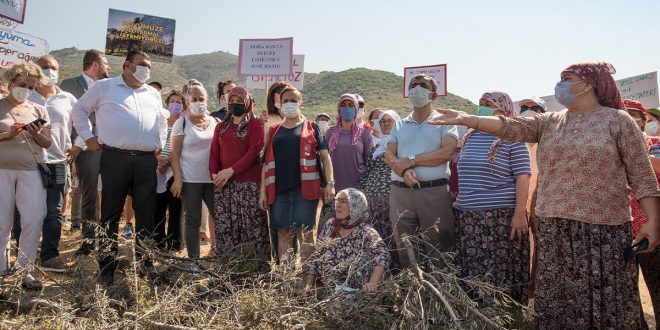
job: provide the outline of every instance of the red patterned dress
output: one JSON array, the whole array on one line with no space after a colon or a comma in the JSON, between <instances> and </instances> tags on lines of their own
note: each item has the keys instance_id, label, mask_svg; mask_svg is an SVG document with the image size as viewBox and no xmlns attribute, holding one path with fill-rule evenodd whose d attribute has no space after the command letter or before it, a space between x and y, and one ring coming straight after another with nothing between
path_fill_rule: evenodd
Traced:
<instances>
[{"instance_id":1,"label":"red patterned dress","mask_svg":"<svg viewBox=\"0 0 660 330\"><path fill-rule=\"evenodd\" d=\"M630 193L630 202L632 214L632 222L633 236L636 237L639 233L643 225L647 223L647 219L645 214L643 210L639 204L636 200L634 194ZM646 136L646 141L648 148L649 152L655 146L660 146L660 137ZM660 173L655 173L659 186L660 188Z\"/></svg>"}]
</instances>

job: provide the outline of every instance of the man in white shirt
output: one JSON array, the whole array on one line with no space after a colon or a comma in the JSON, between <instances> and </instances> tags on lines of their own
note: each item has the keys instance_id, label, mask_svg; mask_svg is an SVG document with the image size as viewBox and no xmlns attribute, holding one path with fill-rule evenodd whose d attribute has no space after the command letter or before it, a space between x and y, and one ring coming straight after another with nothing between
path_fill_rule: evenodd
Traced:
<instances>
[{"instance_id":1,"label":"man in white shirt","mask_svg":"<svg viewBox=\"0 0 660 330\"><path fill-rule=\"evenodd\" d=\"M120 218L128 191L132 189L138 243L153 231L157 181L156 174L157 162L156 155L165 143L167 131L167 123L162 111L162 103L159 92L144 83L149 79L151 65L150 58L146 53L139 51L130 51L123 65L123 72L120 76L96 82L75 105L72 113L74 125L89 150L103 150L101 158L101 177L103 186L101 206L101 222L99 266L100 270L99 281L106 285L112 284L117 263L115 258L118 250L117 235ZM91 113L95 113L97 119L97 135L93 135L91 123L88 118ZM151 266L147 260L144 266Z\"/></svg>"},{"instance_id":2,"label":"man in white shirt","mask_svg":"<svg viewBox=\"0 0 660 330\"><path fill-rule=\"evenodd\" d=\"M89 255L94 248L95 230L98 222L97 215L98 200L97 196L97 186L100 169L100 151L88 151L83 140L77 137L77 133L74 128L72 135L72 140L74 144L69 153L68 161L75 168L74 172L79 182L78 188L74 187L72 195L72 229L78 229L82 226L82 235L84 239L80 247L76 252L76 255ZM80 76L66 79L59 85L61 89L70 93L80 99L95 82L109 77L109 69L108 61L103 52L95 49L86 50L83 60L83 72ZM96 122L94 112L89 117L92 124L93 132L96 132Z\"/></svg>"},{"instance_id":3,"label":"man in white shirt","mask_svg":"<svg viewBox=\"0 0 660 330\"><path fill-rule=\"evenodd\" d=\"M47 82L38 86L34 92L30 94L28 100L46 108L49 116L52 135L52 144L46 151L46 163L54 177L54 184L47 189L47 213L43 223L41 248L40 255L42 269L47 271L62 272L67 271L69 267L59 256L59 245L61 234L62 210L66 177L66 158L71 146L71 122L70 113L77 100L73 95L60 89L56 86L59 75L59 64L50 54L37 58L34 62L39 66L46 77Z\"/></svg>"}]
</instances>

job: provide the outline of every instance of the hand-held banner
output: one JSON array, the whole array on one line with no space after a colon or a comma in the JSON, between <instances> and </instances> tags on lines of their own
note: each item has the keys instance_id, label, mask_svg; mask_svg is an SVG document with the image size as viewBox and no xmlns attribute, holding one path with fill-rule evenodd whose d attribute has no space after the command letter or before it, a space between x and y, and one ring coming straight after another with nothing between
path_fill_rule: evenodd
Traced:
<instances>
[{"instance_id":1,"label":"hand-held banner","mask_svg":"<svg viewBox=\"0 0 660 330\"><path fill-rule=\"evenodd\" d=\"M15 63L19 63L25 61L31 61L40 56L48 54L49 50L48 42L44 39L24 33L6 28L0 27L0 68L6 68Z\"/></svg>"},{"instance_id":2,"label":"hand-held banner","mask_svg":"<svg viewBox=\"0 0 660 330\"><path fill-rule=\"evenodd\" d=\"M239 49L238 72L238 76L287 76L293 74L293 37L288 38L270 39L240 39Z\"/></svg>"},{"instance_id":3,"label":"hand-held banner","mask_svg":"<svg viewBox=\"0 0 660 330\"><path fill-rule=\"evenodd\" d=\"M293 55L294 58L293 63L293 72L291 75L275 76L251 76L246 78L246 88L251 89L269 89L272 84L277 81L282 80L290 84L299 90L303 91L304 81L304 55ZM267 80L267 85L263 82Z\"/></svg>"},{"instance_id":4,"label":"hand-held banner","mask_svg":"<svg viewBox=\"0 0 660 330\"><path fill-rule=\"evenodd\" d=\"M153 61L168 63L172 63L176 20L172 19L136 13L113 9L109 9L108 24L106 36L106 44L105 51L107 55L122 56L126 56L130 50L140 50L150 55Z\"/></svg>"},{"instance_id":5,"label":"hand-held banner","mask_svg":"<svg viewBox=\"0 0 660 330\"><path fill-rule=\"evenodd\" d=\"M413 77L420 74L425 74L430 76L434 78L438 84L438 88L437 93L441 96L447 96L447 64L439 64L435 65L412 67L404 67L404 76L403 97L408 98L409 85Z\"/></svg>"}]
</instances>

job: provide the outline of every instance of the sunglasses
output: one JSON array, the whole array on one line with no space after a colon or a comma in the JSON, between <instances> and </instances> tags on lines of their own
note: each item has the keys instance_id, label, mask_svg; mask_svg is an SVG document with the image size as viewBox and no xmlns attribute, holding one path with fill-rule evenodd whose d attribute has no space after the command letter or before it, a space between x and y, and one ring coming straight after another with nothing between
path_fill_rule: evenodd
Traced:
<instances>
[{"instance_id":1,"label":"sunglasses","mask_svg":"<svg viewBox=\"0 0 660 330\"><path fill-rule=\"evenodd\" d=\"M532 106L530 107L526 105L522 105L524 106L521 106L521 112L522 112L526 111L531 110L535 112L540 113L544 112L544 109L540 106Z\"/></svg>"}]
</instances>

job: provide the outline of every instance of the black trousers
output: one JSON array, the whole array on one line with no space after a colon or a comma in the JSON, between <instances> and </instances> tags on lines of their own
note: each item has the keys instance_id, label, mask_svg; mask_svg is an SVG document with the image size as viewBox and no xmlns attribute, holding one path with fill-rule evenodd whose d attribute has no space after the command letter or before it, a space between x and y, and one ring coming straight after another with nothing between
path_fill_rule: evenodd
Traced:
<instances>
[{"instance_id":1,"label":"black trousers","mask_svg":"<svg viewBox=\"0 0 660 330\"><path fill-rule=\"evenodd\" d=\"M97 193L98 195L98 179L100 171L100 162L102 150L96 151L82 151L75 160L76 169L79 182L79 186L81 197L81 219L83 220L82 227L82 235L86 243L92 243L96 236L96 232L98 221L96 213L98 202Z\"/></svg>"},{"instance_id":2,"label":"black trousers","mask_svg":"<svg viewBox=\"0 0 660 330\"><path fill-rule=\"evenodd\" d=\"M177 251L181 250L181 227L182 205L181 199L173 197L170 190L175 178L171 178L167 183L167 187L165 192L157 194L156 201L156 206L154 218L155 224L154 238L159 248L166 248Z\"/></svg>"},{"instance_id":3,"label":"black trousers","mask_svg":"<svg viewBox=\"0 0 660 330\"><path fill-rule=\"evenodd\" d=\"M101 223L99 265L101 269L108 267L115 268L118 249L118 237L119 221L123 210L126 197L130 188L133 200L132 205L135 215L135 225L137 244L141 244L146 239L152 236L154 228L154 216L156 200L157 179L156 175L157 161L155 154L149 153L134 155L108 149L104 149L100 159L102 184L103 185L101 207Z\"/></svg>"}]
</instances>

